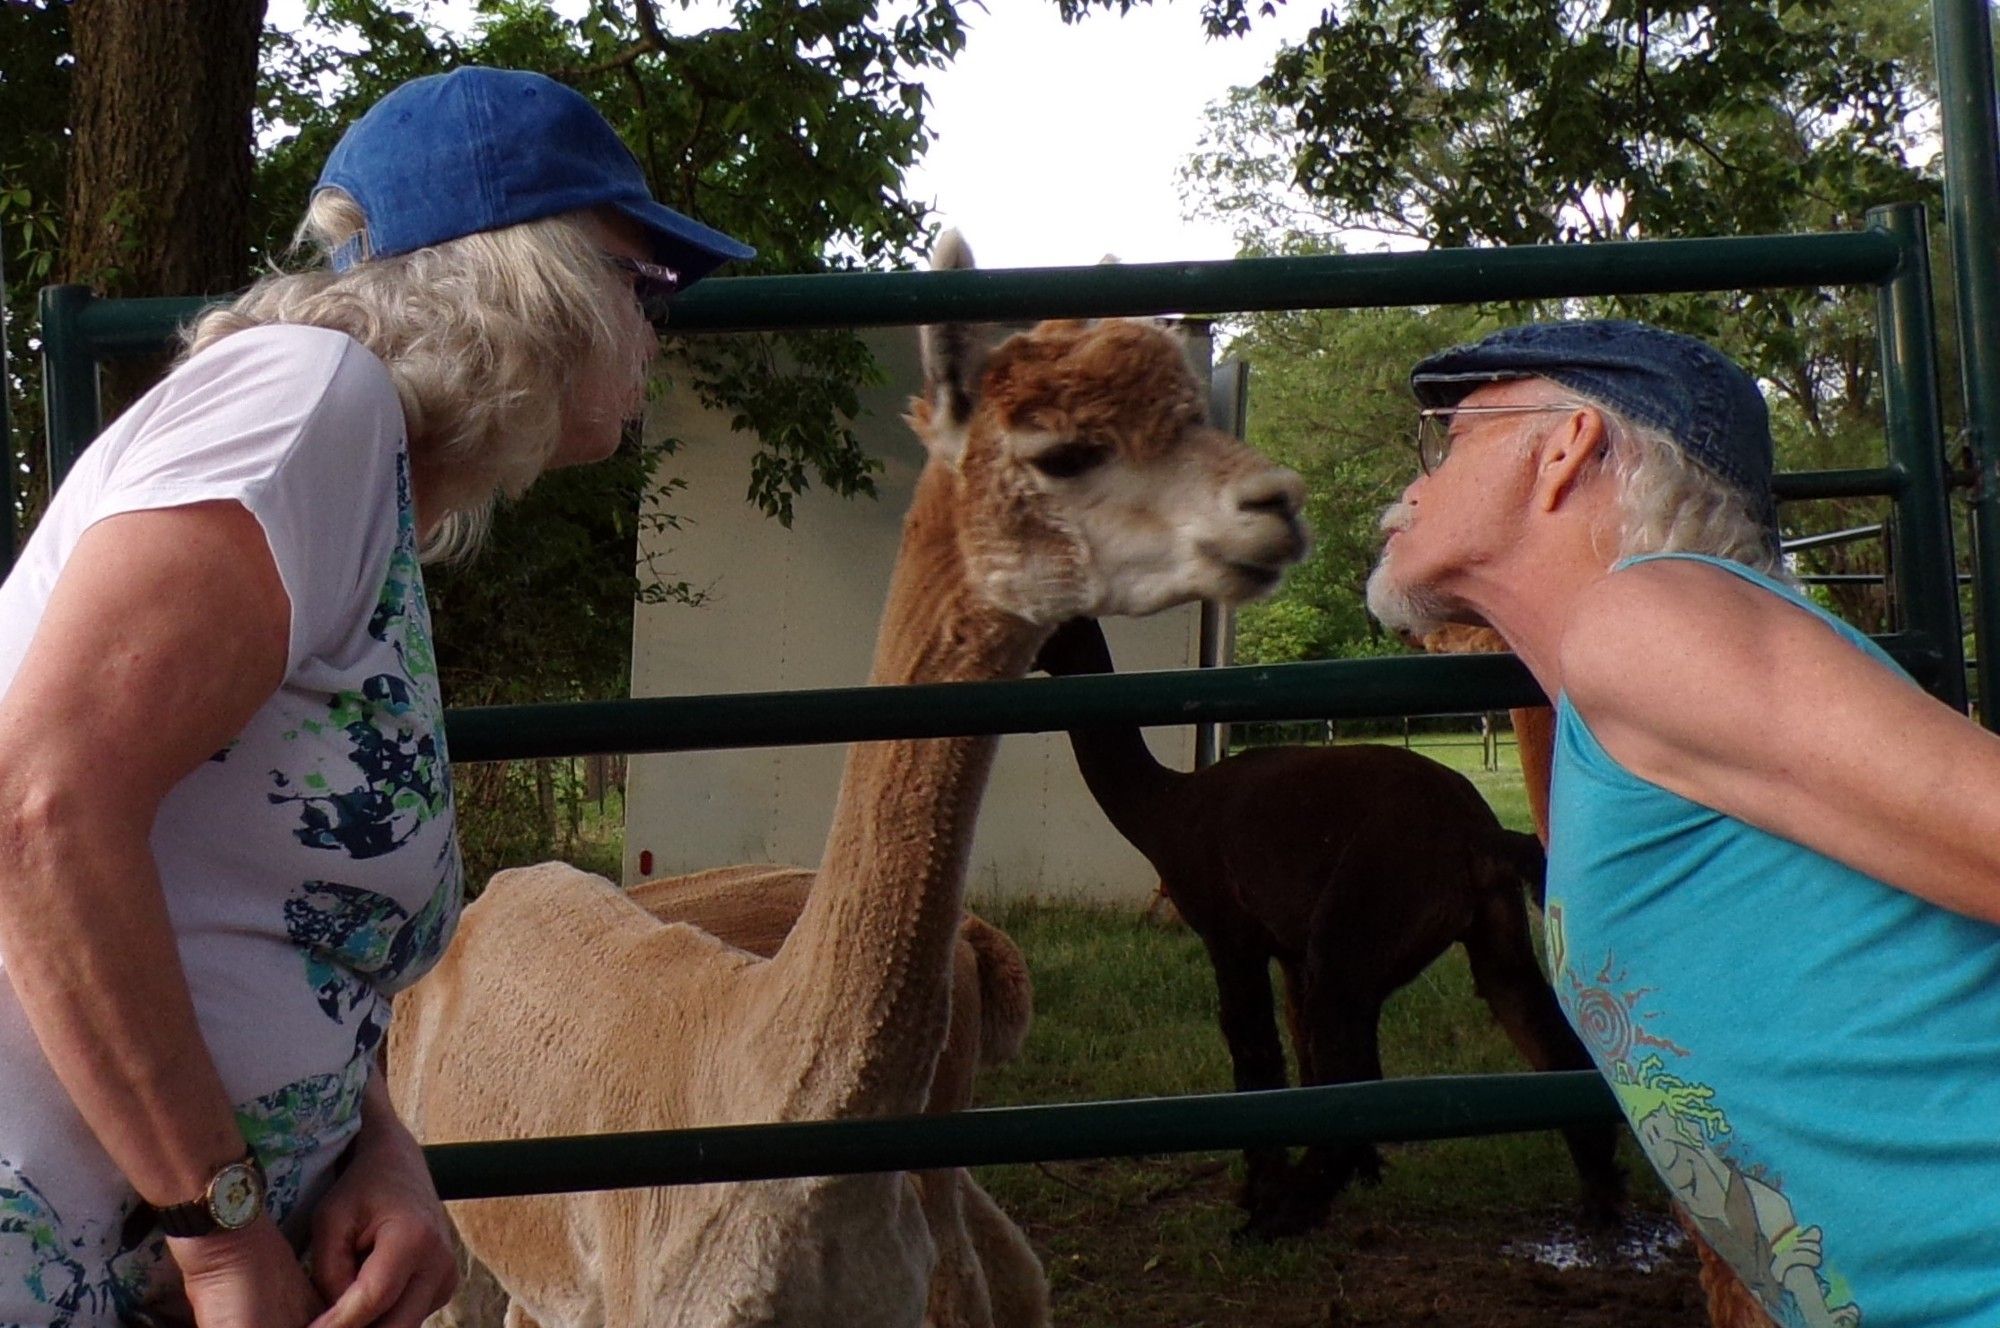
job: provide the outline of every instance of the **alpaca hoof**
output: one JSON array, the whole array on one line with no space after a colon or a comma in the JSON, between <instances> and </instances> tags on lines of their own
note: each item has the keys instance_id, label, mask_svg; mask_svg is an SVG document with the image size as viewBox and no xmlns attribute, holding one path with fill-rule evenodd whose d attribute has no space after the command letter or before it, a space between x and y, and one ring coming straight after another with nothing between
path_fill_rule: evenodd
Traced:
<instances>
[{"instance_id":1,"label":"alpaca hoof","mask_svg":"<svg viewBox=\"0 0 2000 1328\"><path fill-rule=\"evenodd\" d=\"M1578 1220L1585 1228L1595 1230L1615 1230L1623 1224L1626 1214L1626 1199L1622 1174L1613 1176L1609 1181L1586 1186L1577 1206Z\"/></svg>"},{"instance_id":2,"label":"alpaca hoof","mask_svg":"<svg viewBox=\"0 0 2000 1328\"><path fill-rule=\"evenodd\" d=\"M1316 1220L1302 1210L1292 1206L1283 1206L1251 1213L1232 1234L1232 1242L1238 1245L1261 1245L1305 1235L1318 1227L1324 1220L1324 1215Z\"/></svg>"},{"instance_id":3,"label":"alpaca hoof","mask_svg":"<svg viewBox=\"0 0 2000 1328\"><path fill-rule=\"evenodd\" d=\"M1249 1207L1245 1223L1233 1234L1236 1243L1263 1243L1305 1235L1325 1225L1331 1216L1333 1195L1294 1189L1269 1201Z\"/></svg>"}]
</instances>

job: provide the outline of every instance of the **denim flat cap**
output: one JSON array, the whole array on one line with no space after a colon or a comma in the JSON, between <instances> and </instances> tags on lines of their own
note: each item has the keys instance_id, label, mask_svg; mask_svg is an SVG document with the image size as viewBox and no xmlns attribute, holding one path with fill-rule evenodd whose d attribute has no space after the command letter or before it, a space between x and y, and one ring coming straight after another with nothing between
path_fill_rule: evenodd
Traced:
<instances>
[{"instance_id":1,"label":"denim flat cap","mask_svg":"<svg viewBox=\"0 0 2000 1328\"><path fill-rule=\"evenodd\" d=\"M345 246L332 260L339 271L361 260L403 254L459 237L579 210L607 206L636 222L651 239L655 260L675 270L684 288L724 262L754 257L753 248L653 200L638 162L610 126L582 94L539 73L476 66L410 80L393 90L349 127L329 157L315 188L339 188L354 198L367 219L367 252Z\"/></svg>"},{"instance_id":2,"label":"denim flat cap","mask_svg":"<svg viewBox=\"0 0 2000 1328\"><path fill-rule=\"evenodd\" d=\"M1410 380L1413 393L1425 407L1451 406L1482 385L1529 377L1545 378L1670 436L1692 459L1751 498L1753 511L1776 539L1776 511L1771 489L1773 450L1766 403L1756 381L1730 358L1698 339L1627 320L1577 320L1516 326L1430 356L1415 366Z\"/></svg>"}]
</instances>

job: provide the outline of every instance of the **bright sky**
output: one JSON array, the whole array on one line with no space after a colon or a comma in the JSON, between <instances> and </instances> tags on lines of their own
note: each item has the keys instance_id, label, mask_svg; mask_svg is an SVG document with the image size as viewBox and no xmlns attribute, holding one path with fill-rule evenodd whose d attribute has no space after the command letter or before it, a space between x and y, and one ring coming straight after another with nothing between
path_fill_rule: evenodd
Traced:
<instances>
[{"instance_id":1,"label":"bright sky","mask_svg":"<svg viewBox=\"0 0 2000 1328\"><path fill-rule=\"evenodd\" d=\"M1161 0L1120 17L1104 12L1066 27L1046 0L991 0L989 14L966 7L970 40L957 62L930 82L937 142L909 181L911 195L934 203L944 223L960 227L985 267L1094 263L1110 252L1129 262L1230 258L1235 248L1226 225L1185 221L1178 170L1198 144L1205 105L1264 75L1282 39L1296 40L1314 24L1321 6L1295 0L1243 38L1210 41L1203 34L1197 0Z\"/></svg>"},{"instance_id":2,"label":"bright sky","mask_svg":"<svg viewBox=\"0 0 2000 1328\"><path fill-rule=\"evenodd\" d=\"M1234 246L1226 225L1185 221L1177 171L1198 144L1205 105L1262 76L1282 40L1296 40L1313 25L1321 5L1293 0L1243 38L1209 41L1202 30L1199 0L1156 0L1123 16L1098 12L1077 25L1062 25L1051 0L988 0L985 12L969 2L960 9L970 33L965 50L950 67L925 79L933 101L928 118L938 138L907 184L911 196L934 204L943 223L961 228L983 267L1090 264L1113 252L1126 262L1232 258ZM304 0L270 0L269 21L283 28L299 23ZM447 23L467 6L448 0L432 10Z\"/></svg>"}]
</instances>

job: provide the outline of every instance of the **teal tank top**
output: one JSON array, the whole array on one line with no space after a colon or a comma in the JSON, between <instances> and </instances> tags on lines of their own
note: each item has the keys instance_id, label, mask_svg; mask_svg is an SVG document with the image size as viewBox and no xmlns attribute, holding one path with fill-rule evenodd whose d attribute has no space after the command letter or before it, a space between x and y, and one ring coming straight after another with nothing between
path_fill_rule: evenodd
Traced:
<instances>
[{"instance_id":1,"label":"teal tank top","mask_svg":"<svg viewBox=\"0 0 2000 1328\"><path fill-rule=\"evenodd\" d=\"M2000 1325L2000 928L1962 917L1632 775L1608 755L1566 700L1558 697L1546 921L1551 976L1564 1009L1600 1065L1653 1168L1779 1325L1947 1328ZM1807 610L1888 669L1895 663L1863 635L1774 580L1732 562L1699 557Z\"/></svg>"}]
</instances>

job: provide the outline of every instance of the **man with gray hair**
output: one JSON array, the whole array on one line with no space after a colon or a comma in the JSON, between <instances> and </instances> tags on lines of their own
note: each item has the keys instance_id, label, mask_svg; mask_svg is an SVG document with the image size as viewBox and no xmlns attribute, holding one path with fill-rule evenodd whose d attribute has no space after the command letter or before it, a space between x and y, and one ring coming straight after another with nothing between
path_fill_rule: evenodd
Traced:
<instances>
[{"instance_id":1,"label":"man with gray hair","mask_svg":"<svg viewBox=\"0 0 2000 1328\"><path fill-rule=\"evenodd\" d=\"M1389 538L1369 584L1370 609L1390 627L1419 635L1444 622L1486 622L1506 638L1558 708L1546 918L1552 980L1670 1193L1779 1324L1944 1327L2000 1319L2000 739L1923 693L1864 635L1820 610L1787 583L1778 554L1768 414L1754 379L1704 342L1635 323L1605 320L1519 326L1426 359L1413 371L1422 473L1382 521Z\"/></svg>"}]
</instances>

